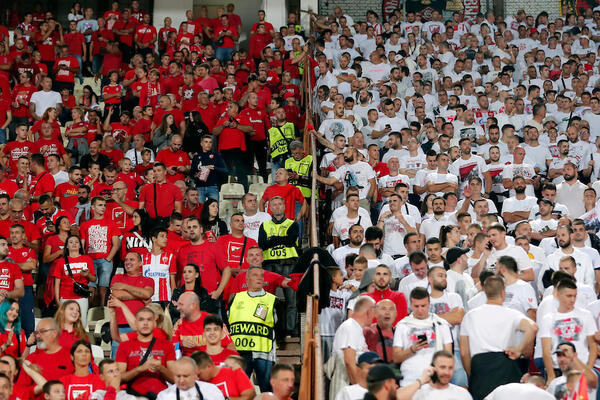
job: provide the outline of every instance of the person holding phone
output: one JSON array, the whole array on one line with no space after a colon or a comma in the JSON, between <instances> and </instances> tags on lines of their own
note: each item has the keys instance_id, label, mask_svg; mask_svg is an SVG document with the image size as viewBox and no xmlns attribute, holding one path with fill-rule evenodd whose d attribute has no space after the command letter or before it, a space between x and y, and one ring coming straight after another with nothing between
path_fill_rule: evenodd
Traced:
<instances>
[{"instance_id":1,"label":"person holding phone","mask_svg":"<svg viewBox=\"0 0 600 400\"><path fill-rule=\"evenodd\" d=\"M399 386L405 386L417 380L425 369L429 366L434 353L441 350L452 352L452 338L449 324L443 319L430 311L430 296L426 288L416 287L410 293L410 306L412 313L400 321L396 326L393 345L393 362L402 363L400 368L403 378Z\"/></svg>"},{"instance_id":2,"label":"person holding phone","mask_svg":"<svg viewBox=\"0 0 600 400\"><path fill-rule=\"evenodd\" d=\"M411 399L416 400L437 399L444 398L451 398L455 400L471 400L472 397L467 390L462 387L450 383L453 376L455 362L453 354L444 350L440 350L435 353L431 364L434 368L434 372L428 384L423 383L419 390L418 390Z\"/></svg>"}]
</instances>

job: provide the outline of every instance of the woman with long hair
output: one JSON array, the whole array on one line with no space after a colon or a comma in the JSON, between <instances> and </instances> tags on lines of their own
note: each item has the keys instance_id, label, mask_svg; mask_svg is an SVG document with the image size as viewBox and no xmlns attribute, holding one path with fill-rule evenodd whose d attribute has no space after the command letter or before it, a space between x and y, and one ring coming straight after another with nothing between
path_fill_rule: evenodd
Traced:
<instances>
[{"instance_id":1,"label":"woman with long hair","mask_svg":"<svg viewBox=\"0 0 600 400\"><path fill-rule=\"evenodd\" d=\"M6 298L0 305L0 354L3 355L8 354L16 358L21 358L24 354L26 350L27 339L24 331L21 326L21 319L19 314L20 306L17 300Z\"/></svg>"},{"instance_id":2,"label":"woman with long hair","mask_svg":"<svg viewBox=\"0 0 600 400\"><path fill-rule=\"evenodd\" d=\"M217 200L213 199L208 199L204 204L201 213L200 222L204 229L205 240L216 241L218 237L228 234L227 224L219 218L219 209Z\"/></svg>"},{"instance_id":3,"label":"woman with long hair","mask_svg":"<svg viewBox=\"0 0 600 400\"><path fill-rule=\"evenodd\" d=\"M121 242L121 258L125 259L126 254L131 251L134 251L141 254L151 250L152 246L151 234L152 222L150 217L146 210L142 209L134 209L132 216L133 228L127 232L124 233Z\"/></svg>"},{"instance_id":4,"label":"woman with long hair","mask_svg":"<svg viewBox=\"0 0 600 400\"><path fill-rule=\"evenodd\" d=\"M428 218L432 216L433 216L433 201L436 197L436 194L432 193L425 195L425 197L421 205L421 210L422 219L423 221Z\"/></svg>"},{"instance_id":5,"label":"woman with long hair","mask_svg":"<svg viewBox=\"0 0 600 400\"><path fill-rule=\"evenodd\" d=\"M171 113L167 113L162 117L161 124L156 128L154 132L151 136L152 143L157 152L163 148L169 145L171 139L174 134L179 132L179 128L178 128L173 115Z\"/></svg>"},{"instance_id":6,"label":"woman with long hair","mask_svg":"<svg viewBox=\"0 0 600 400\"><path fill-rule=\"evenodd\" d=\"M59 328L59 336L58 341L61 347L70 348L77 340L89 340L82 319L82 314L78 303L74 300L67 300L61 304L56 313L54 318Z\"/></svg>"},{"instance_id":7,"label":"woman with long hair","mask_svg":"<svg viewBox=\"0 0 600 400\"><path fill-rule=\"evenodd\" d=\"M202 286L202 282L199 265L189 263L183 267L182 277L184 284L180 287L174 289L171 298L171 303L169 306L169 311L172 321L175 322L180 318L180 314L177 308L176 303L181 295L186 292L194 292L200 300L200 309L209 313L217 313L218 309L217 305L209 295L206 289Z\"/></svg>"},{"instance_id":8,"label":"woman with long hair","mask_svg":"<svg viewBox=\"0 0 600 400\"><path fill-rule=\"evenodd\" d=\"M84 254L79 236L71 235L67 238L63 251L63 257L58 259L52 275L55 281L55 301L59 307L64 300L74 300L79 304L80 308L82 321L84 326L86 325L87 312L89 305L89 297L85 297L75 291L74 285L79 284L87 288L90 282L96 282L96 276L92 258Z\"/></svg>"},{"instance_id":9,"label":"woman with long hair","mask_svg":"<svg viewBox=\"0 0 600 400\"><path fill-rule=\"evenodd\" d=\"M440 228L439 238L442 246L442 256L450 249L459 245L460 239L460 231L457 225L445 225Z\"/></svg>"},{"instance_id":10,"label":"woman with long hair","mask_svg":"<svg viewBox=\"0 0 600 400\"><path fill-rule=\"evenodd\" d=\"M84 119L85 114L83 108L77 107L72 110L72 115L73 123L66 128L65 135L68 139L67 150L70 154L74 165L77 164L80 159L84 155L89 153L89 147L86 135L88 131L88 126Z\"/></svg>"},{"instance_id":11,"label":"woman with long hair","mask_svg":"<svg viewBox=\"0 0 600 400\"><path fill-rule=\"evenodd\" d=\"M98 105L98 96L90 85L85 85L83 88L82 95L78 102L78 106L82 108L87 112L91 110L93 107Z\"/></svg>"},{"instance_id":12,"label":"woman with long hair","mask_svg":"<svg viewBox=\"0 0 600 400\"><path fill-rule=\"evenodd\" d=\"M97 369L93 363L93 359L92 348L89 342L82 340L78 340L72 346L70 351L73 364L75 369L74 373L63 377L60 379L65 388L66 400L74 400L90 398L92 393L98 390L106 388L104 382L97 373ZM71 386L75 386L78 390L69 390Z\"/></svg>"},{"instance_id":13,"label":"woman with long hair","mask_svg":"<svg viewBox=\"0 0 600 400\"><path fill-rule=\"evenodd\" d=\"M43 264L42 268L48 268L44 276L52 276L56 264L56 260L62 256L64 252L64 245L71 232L71 224L67 216L62 216L57 218L55 225L56 233L47 238L44 246L43 255ZM44 295L46 306L50 306L54 300L54 279L46 279L46 283Z\"/></svg>"},{"instance_id":14,"label":"woman with long hair","mask_svg":"<svg viewBox=\"0 0 600 400\"><path fill-rule=\"evenodd\" d=\"M186 152L191 159L198 153L202 152L201 144L202 136L211 134L207 126L202 119L200 112L196 111L191 111L189 120L187 124L183 140L182 150Z\"/></svg>"}]
</instances>

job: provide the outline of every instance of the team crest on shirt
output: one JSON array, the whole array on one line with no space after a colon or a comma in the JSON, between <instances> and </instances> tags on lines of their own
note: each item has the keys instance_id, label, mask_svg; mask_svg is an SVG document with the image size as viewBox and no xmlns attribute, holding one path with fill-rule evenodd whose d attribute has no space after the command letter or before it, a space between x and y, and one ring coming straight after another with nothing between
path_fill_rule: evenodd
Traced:
<instances>
[{"instance_id":1,"label":"team crest on shirt","mask_svg":"<svg viewBox=\"0 0 600 400\"><path fill-rule=\"evenodd\" d=\"M566 341L571 342L579 340L583 330L583 326L582 321L578 318L572 317L574 318L570 318L554 321L553 332L558 338L558 342Z\"/></svg>"}]
</instances>

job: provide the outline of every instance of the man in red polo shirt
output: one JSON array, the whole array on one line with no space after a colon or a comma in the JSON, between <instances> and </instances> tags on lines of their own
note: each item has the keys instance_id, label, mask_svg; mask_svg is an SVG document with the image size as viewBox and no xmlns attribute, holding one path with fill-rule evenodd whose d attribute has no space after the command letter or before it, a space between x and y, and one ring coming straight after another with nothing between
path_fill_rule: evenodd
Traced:
<instances>
[{"instance_id":1,"label":"man in red polo shirt","mask_svg":"<svg viewBox=\"0 0 600 400\"><path fill-rule=\"evenodd\" d=\"M25 246L32 248L37 253L40 249L41 236L39 231L35 225L24 218L23 213L24 215L25 205L22 199L12 199L9 203L9 218L0 221L0 236L5 237L9 237L10 233L10 229L13 225L18 224L22 225L25 229L25 235L26 237Z\"/></svg>"},{"instance_id":2,"label":"man in red polo shirt","mask_svg":"<svg viewBox=\"0 0 600 400\"><path fill-rule=\"evenodd\" d=\"M199 197L198 192L196 188L187 188L185 193L183 206L182 209L182 215L184 218L190 215L193 215L200 218L203 205L199 203Z\"/></svg>"},{"instance_id":3,"label":"man in red polo shirt","mask_svg":"<svg viewBox=\"0 0 600 400\"><path fill-rule=\"evenodd\" d=\"M178 134L174 134L171 139L170 145L157 153L156 160L158 162L162 162L167 168L167 182L174 183L178 181L185 181L185 175L190 171L191 162L186 152L181 150L183 140L182 136Z\"/></svg>"},{"instance_id":4,"label":"man in red polo shirt","mask_svg":"<svg viewBox=\"0 0 600 400\"><path fill-rule=\"evenodd\" d=\"M133 225L132 217L134 210L138 208L138 201L125 199L128 189L124 181L116 181L113 186L110 200L107 203L107 208L106 212L110 219L114 221L122 234L132 229Z\"/></svg>"},{"instance_id":5,"label":"man in red polo shirt","mask_svg":"<svg viewBox=\"0 0 600 400\"><path fill-rule=\"evenodd\" d=\"M232 275L234 276L238 274L241 270L245 270L249 267L247 259L247 255L250 248L254 246L258 246L257 242L253 239L247 237L243 235L244 227L244 220L243 213L239 212L231 215L230 224L231 234L220 236L217 240L217 245L221 253L225 255L227 264L232 270Z\"/></svg>"},{"instance_id":6,"label":"man in red polo shirt","mask_svg":"<svg viewBox=\"0 0 600 400\"><path fill-rule=\"evenodd\" d=\"M24 246L25 238L25 230L23 226L17 224L10 228L10 244L8 256L20 269L23 277L24 295L19 301L21 309L22 326L25 330L28 337L33 332L35 323L34 316L34 299L33 286L34 282L32 272L36 270L38 265L37 254L31 248Z\"/></svg>"},{"instance_id":7,"label":"man in red polo shirt","mask_svg":"<svg viewBox=\"0 0 600 400\"><path fill-rule=\"evenodd\" d=\"M270 202L270 199L277 196L285 199L285 209L286 217L295 221L299 221L307 211L308 207L306 201L299 188L293 185L289 184L289 174L283 167L277 170L275 177L275 184L268 187L263 194L259 204L260 211L265 211L265 206L267 202ZM301 209L296 214L297 204L301 205ZM269 203L268 213L272 214Z\"/></svg>"},{"instance_id":8,"label":"man in red polo shirt","mask_svg":"<svg viewBox=\"0 0 600 400\"><path fill-rule=\"evenodd\" d=\"M200 349L205 344L202 336L204 331L204 320L209 314L200 310L200 302L198 296L193 292L185 292L179 298L177 302L177 309L180 313L181 317L174 326L173 341L173 345L181 351L184 356L189 356ZM235 350L233 342L226 329L225 334L221 341L222 346L230 349Z\"/></svg>"},{"instance_id":9,"label":"man in red polo shirt","mask_svg":"<svg viewBox=\"0 0 600 400\"><path fill-rule=\"evenodd\" d=\"M137 49L137 53L143 55L148 54L152 54L155 49L155 44L157 40L157 32L155 27L149 23L151 18L150 14L144 14L142 18L143 22L137 26L135 32L134 37L134 41L136 45Z\"/></svg>"},{"instance_id":10,"label":"man in red polo shirt","mask_svg":"<svg viewBox=\"0 0 600 400\"><path fill-rule=\"evenodd\" d=\"M17 164L19 157L29 155L33 146L33 143L27 140L28 127L25 123L16 125L16 140L8 142L2 149L2 157L4 165L8 165L9 171L11 174L17 172Z\"/></svg>"},{"instance_id":11,"label":"man in red polo shirt","mask_svg":"<svg viewBox=\"0 0 600 400\"><path fill-rule=\"evenodd\" d=\"M226 113L217 123L213 131L213 135L218 136L219 140L218 150L222 155L225 162L230 171L233 171L237 177L239 183L243 184L245 189L249 189L247 180L248 170L246 163L240 161L245 159L246 143L245 134L251 133L254 129L250 123L248 117L239 113L240 109L239 105L235 102L229 102Z\"/></svg>"},{"instance_id":12,"label":"man in red polo shirt","mask_svg":"<svg viewBox=\"0 0 600 400\"><path fill-rule=\"evenodd\" d=\"M139 208L146 209L151 218L155 219L157 224L166 225L166 221L174 211L181 214L183 197L180 188L166 181L167 171L165 164L158 162L154 164L153 169L155 176L155 182L144 185L140 191L139 200Z\"/></svg>"},{"instance_id":13,"label":"man in red polo shirt","mask_svg":"<svg viewBox=\"0 0 600 400\"><path fill-rule=\"evenodd\" d=\"M179 250L178 259L178 274L180 277L185 265L192 263L199 266L202 277L203 285L207 290L210 296L215 300L220 298L231 276L231 269L226 262L225 256L219 249L216 243L203 240L204 230L197 217L191 216L186 219L190 243L184 246Z\"/></svg>"},{"instance_id":14,"label":"man in red polo shirt","mask_svg":"<svg viewBox=\"0 0 600 400\"><path fill-rule=\"evenodd\" d=\"M156 315L150 308L141 307L135 312L136 318L137 337L128 340L119 345L115 359L121 372L122 380L129 383L132 390L144 397L153 398L149 393L157 394L167 388L167 382L172 380L172 374L171 370L175 361L175 351L169 340L153 337L153 331L156 327ZM148 349L150 352L145 362L140 363ZM152 349L149 348L152 341Z\"/></svg>"},{"instance_id":15,"label":"man in red polo shirt","mask_svg":"<svg viewBox=\"0 0 600 400\"><path fill-rule=\"evenodd\" d=\"M248 377L242 369L233 370L229 368L217 366L208 354L202 351L193 354L192 357L196 362L197 366L197 373L199 380L211 383L218 387L227 399L233 398L247 400L253 399L255 395L255 391L254 386Z\"/></svg>"},{"instance_id":16,"label":"man in red polo shirt","mask_svg":"<svg viewBox=\"0 0 600 400\"><path fill-rule=\"evenodd\" d=\"M166 77L161 79L161 83L166 94L167 93L171 93L176 96L177 100L181 99L179 92L180 87L182 87L184 83L184 78L181 72L181 65L176 61L171 61L169 64L169 75Z\"/></svg>"},{"instance_id":17,"label":"man in red polo shirt","mask_svg":"<svg viewBox=\"0 0 600 400\"><path fill-rule=\"evenodd\" d=\"M45 168L45 160L43 155L39 153L31 154L30 169L34 176L32 177L28 187L29 191L29 201L32 206L32 212L38 209L38 201L41 195L46 194L51 196L54 192L55 184L53 176ZM47 133L49 124L42 129Z\"/></svg>"},{"instance_id":18,"label":"man in red polo shirt","mask_svg":"<svg viewBox=\"0 0 600 400\"><path fill-rule=\"evenodd\" d=\"M198 105L197 110L201 114L202 120L206 125L211 133L219 118L217 110L214 104L210 102L208 93L204 92L199 92L198 99Z\"/></svg>"},{"instance_id":19,"label":"man in red polo shirt","mask_svg":"<svg viewBox=\"0 0 600 400\"><path fill-rule=\"evenodd\" d=\"M0 194L8 194L13 199L16 192L19 188L14 181L11 180L6 177L5 168L0 164Z\"/></svg>"}]
</instances>

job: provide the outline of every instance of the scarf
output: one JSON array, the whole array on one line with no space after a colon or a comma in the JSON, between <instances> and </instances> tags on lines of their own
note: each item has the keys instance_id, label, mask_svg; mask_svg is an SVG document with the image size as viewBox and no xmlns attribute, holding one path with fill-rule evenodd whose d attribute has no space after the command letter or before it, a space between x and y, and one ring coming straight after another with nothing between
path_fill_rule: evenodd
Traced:
<instances>
[{"instance_id":1,"label":"scarf","mask_svg":"<svg viewBox=\"0 0 600 400\"><path fill-rule=\"evenodd\" d=\"M438 315L430 313L426 319L419 319L415 318L413 313L404 318L401 322L413 328L420 329L428 329L433 328L435 333L436 338L435 345L435 352L443 350L443 346L441 329L444 323L446 325L446 321L439 317Z\"/></svg>"}]
</instances>

